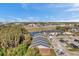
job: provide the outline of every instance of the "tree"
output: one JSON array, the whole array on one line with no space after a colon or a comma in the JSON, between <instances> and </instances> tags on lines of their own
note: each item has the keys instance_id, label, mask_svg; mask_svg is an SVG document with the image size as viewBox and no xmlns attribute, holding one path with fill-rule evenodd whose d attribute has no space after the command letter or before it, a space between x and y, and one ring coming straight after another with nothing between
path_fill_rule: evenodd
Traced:
<instances>
[{"instance_id":1,"label":"tree","mask_svg":"<svg viewBox=\"0 0 79 59\"><path fill-rule=\"evenodd\" d=\"M26 55L29 56L40 56L40 54L38 48L28 48Z\"/></svg>"},{"instance_id":2,"label":"tree","mask_svg":"<svg viewBox=\"0 0 79 59\"><path fill-rule=\"evenodd\" d=\"M23 26L11 24L10 25L4 26L0 26L0 55L11 55L9 56L18 55L25 55L28 48L31 43L32 38L31 37L27 30L26 31L24 27L23 29Z\"/></svg>"},{"instance_id":3,"label":"tree","mask_svg":"<svg viewBox=\"0 0 79 59\"><path fill-rule=\"evenodd\" d=\"M22 56L27 52L27 48L26 45L22 44L20 45L16 48L13 50L13 55L18 56Z\"/></svg>"}]
</instances>

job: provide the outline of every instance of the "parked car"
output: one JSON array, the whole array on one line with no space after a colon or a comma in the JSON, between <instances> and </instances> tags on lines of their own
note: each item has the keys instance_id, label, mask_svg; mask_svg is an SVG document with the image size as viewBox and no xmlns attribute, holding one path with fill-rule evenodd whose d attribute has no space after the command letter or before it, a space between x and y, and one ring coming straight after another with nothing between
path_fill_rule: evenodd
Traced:
<instances>
[{"instance_id":1,"label":"parked car","mask_svg":"<svg viewBox=\"0 0 79 59\"><path fill-rule=\"evenodd\" d=\"M72 43L69 44L74 48L79 48L79 47Z\"/></svg>"},{"instance_id":2,"label":"parked car","mask_svg":"<svg viewBox=\"0 0 79 59\"><path fill-rule=\"evenodd\" d=\"M75 39L74 40L74 41L79 43L79 40Z\"/></svg>"}]
</instances>

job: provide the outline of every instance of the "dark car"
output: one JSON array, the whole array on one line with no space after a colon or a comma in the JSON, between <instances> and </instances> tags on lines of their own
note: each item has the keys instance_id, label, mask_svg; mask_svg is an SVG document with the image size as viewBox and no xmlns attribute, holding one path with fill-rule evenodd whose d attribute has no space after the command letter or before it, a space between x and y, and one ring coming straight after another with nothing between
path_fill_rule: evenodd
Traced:
<instances>
[{"instance_id":1,"label":"dark car","mask_svg":"<svg viewBox=\"0 0 79 59\"><path fill-rule=\"evenodd\" d=\"M63 43L66 41L62 40L58 40Z\"/></svg>"},{"instance_id":2,"label":"dark car","mask_svg":"<svg viewBox=\"0 0 79 59\"><path fill-rule=\"evenodd\" d=\"M75 39L74 40L74 41L79 43L79 40Z\"/></svg>"},{"instance_id":3,"label":"dark car","mask_svg":"<svg viewBox=\"0 0 79 59\"><path fill-rule=\"evenodd\" d=\"M74 48L79 48L79 47L72 43L70 45Z\"/></svg>"}]
</instances>

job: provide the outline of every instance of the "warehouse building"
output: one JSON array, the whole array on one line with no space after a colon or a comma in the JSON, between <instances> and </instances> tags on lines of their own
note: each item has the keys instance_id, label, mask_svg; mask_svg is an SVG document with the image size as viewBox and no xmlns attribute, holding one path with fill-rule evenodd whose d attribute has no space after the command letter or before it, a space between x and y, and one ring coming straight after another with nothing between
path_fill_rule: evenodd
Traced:
<instances>
[{"instance_id":1,"label":"warehouse building","mask_svg":"<svg viewBox=\"0 0 79 59\"><path fill-rule=\"evenodd\" d=\"M30 47L30 48L33 47L37 47L38 48L40 53L43 55L50 55L51 51L50 53L51 47L48 40L42 36L40 35L37 36L37 33L35 38L34 36L31 44Z\"/></svg>"}]
</instances>

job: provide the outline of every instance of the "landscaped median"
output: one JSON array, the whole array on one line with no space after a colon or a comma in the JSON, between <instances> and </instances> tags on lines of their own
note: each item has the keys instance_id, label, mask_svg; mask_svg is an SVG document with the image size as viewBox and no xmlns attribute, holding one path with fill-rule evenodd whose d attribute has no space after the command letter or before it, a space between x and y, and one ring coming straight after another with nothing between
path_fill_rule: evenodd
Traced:
<instances>
[{"instance_id":1,"label":"landscaped median","mask_svg":"<svg viewBox=\"0 0 79 59\"><path fill-rule=\"evenodd\" d=\"M54 50L55 49L51 49L51 56L56 56L56 54Z\"/></svg>"},{"instance_id":2,"label":"landscaped median","mask_svg":"<svg viewBox=\"0 0 79 59\"><path fill-rule=\"evenodd\" d=\"M79 48L73 48L71 49L67 49L70 51L79 51Z\"/></svg>"}]
</instances>

